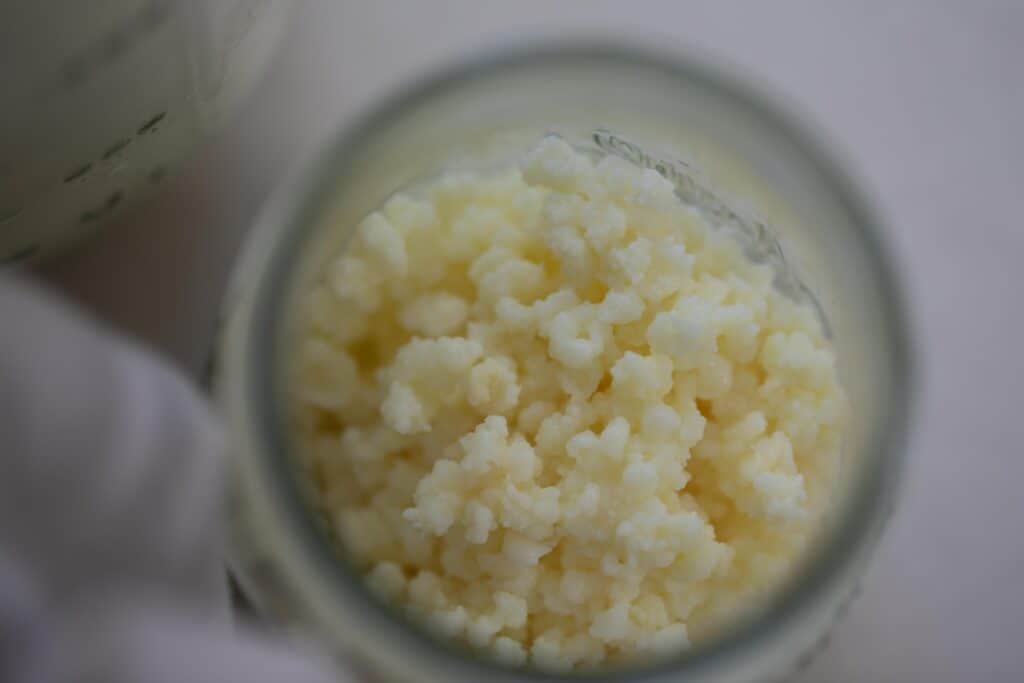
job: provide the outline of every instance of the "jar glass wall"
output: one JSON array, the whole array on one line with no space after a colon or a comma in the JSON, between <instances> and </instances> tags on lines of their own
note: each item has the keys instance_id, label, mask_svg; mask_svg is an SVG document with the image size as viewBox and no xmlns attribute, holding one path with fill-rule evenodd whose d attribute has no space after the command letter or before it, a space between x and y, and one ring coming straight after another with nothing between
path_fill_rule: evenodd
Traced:
<instances>
[{"instance_id":1,"label":"jar glass wall","mask_svg":"<svg viewBox=\"0 0 1024 683\"><path fill-rule=\"evenodd\" d=\"M850 184L806 134L761 97L704 65L608 46L581 45L497 54L465 65L404 92L342 132L317 161L278 192L248 244L229 292L216 383L233 438L232 569L256 605L394 681L542 680L546 675L504 668L432 640L372 597L328 543L294 467L282 402L284 358L295 297L345 243L359 221L397 190L446 170L484 168L515 159L548 132L559 134L582 151L618 155L658 171L676 183L680 196L720 216L751 257L774 264L782 291L820 307L835 345L841 379L851 402L842 476L828 524L788 585L752 617L719 639L631 675L637 680L770 681L791 671L822 638L853 591L892 502L901 462L908 398L909 360L899 292L879 241L877 223Z\"/></svg>"}]
</instances>

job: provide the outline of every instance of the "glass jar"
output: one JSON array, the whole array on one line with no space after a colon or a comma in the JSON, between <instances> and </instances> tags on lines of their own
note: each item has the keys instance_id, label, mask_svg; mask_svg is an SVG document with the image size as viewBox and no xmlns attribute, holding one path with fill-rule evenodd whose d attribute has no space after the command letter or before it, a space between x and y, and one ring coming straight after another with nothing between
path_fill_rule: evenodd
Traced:
<instances>
[{"instance_id":1,"label":"glass jar","mask_svg":"<svg viewBox=\"0 0 1024 683\"><path fill-rule=\"evenodd\" d=\"M617 673L615 680L722 682L778 680L795 670L822 640L853 592L891 506L903 456L910 367L900 294L882 248L877 223L860 196L805 131L755 93L706 65L608 45L579 45L495 54L467 63L399 94L342 132L307 171L285 185L267 209L240 262L228 296L216 385L234 439L230 564L246 594L264 614L313 635L341 656L388 681L546 681L551 675L505 668L437 642L370 595L325 539L291 459L281 400L283 339L293 296L345 242L352 230L326 230L325 225L353 227L397 189L446 169L482 167L513 159L549 132L596 154L616 154L658 171L676 183L680 197L702 207L720 226L733 231L751 257L774 264L783 293L815 303L826 318L851 406L842 477L828 525L788 585L753 617L716 641L645 669Z\"/></svg>"}]
</instances>

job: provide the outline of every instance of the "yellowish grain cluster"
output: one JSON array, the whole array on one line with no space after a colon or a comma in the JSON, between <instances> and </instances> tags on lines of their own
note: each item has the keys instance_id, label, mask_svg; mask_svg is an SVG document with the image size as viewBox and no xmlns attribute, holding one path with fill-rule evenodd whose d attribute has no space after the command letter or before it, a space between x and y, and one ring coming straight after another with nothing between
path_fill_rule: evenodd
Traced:
<instances>
[{"instance_id":1,"label":"yellowish grain cluster","mask_svg":"<svg viewBox=\"0 0 1024 683\"><path fill-rule=\"evenodd\" d=\"M434 630L491 652L503 661L565 670L677 651L720 627L782 581L820 522L838 466L844 402L829 349L813 313L776 293L769 268L747 261L734 241L710 228L699 212L681 203L663 176L610 155L595 163L556 137L547 137L518 166L499 173L442 176L428 183L417 196L398 194L362 223L348 248L331 262L307 294L294 356L293 403L303 462L342 543L365 571L370 587L429 622Z\"/></svg>"}]
</instances>

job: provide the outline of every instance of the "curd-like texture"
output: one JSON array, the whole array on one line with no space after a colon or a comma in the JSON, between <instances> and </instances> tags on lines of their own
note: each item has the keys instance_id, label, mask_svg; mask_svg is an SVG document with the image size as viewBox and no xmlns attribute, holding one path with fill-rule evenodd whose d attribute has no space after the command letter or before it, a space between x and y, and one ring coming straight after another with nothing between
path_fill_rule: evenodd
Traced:
<instances>
[{"instance_id":1,"label":"curd-like texture","mask_svg":"<svg viewBox=\"0 0 1024 683\"><path fill-rule=\"evenodd\" d=\"M780 295L772 286L773 271L746 259L738 245L677 198L666 178L611 155L596 162L551 135L514 167L495 173L439 176L414 194L398 194L364 220L348 247L334 258L305 297L295 354L291 401L304 465L335 532L376 591L428 621L434 631L488 650L503 661L566 670L678 651L728 623L783 581L823 518L838 469L844 405L833 356L813 311Z\"/></svg>"}]
</instances>

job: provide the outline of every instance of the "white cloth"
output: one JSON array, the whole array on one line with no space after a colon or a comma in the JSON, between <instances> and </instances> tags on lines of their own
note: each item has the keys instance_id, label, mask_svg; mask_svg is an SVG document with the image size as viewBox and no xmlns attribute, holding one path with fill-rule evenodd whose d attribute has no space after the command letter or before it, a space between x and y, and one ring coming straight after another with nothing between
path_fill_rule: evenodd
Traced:
<instances>
[{"instance_id":1,"label":"white cloth","mask_svg":"<svg viewBox=\"0 0 1024 683\"><path fill-rule=\"evenodd\" d=\"M0 681L16 683L80 682L85 683L231 681L313 683L337 681L339 674L308 653L302 653L231 623L222 551L221 513L223 474L220 434L202 398L173 369L25 282L8 276L0 279Z\"/></svg>"}]
</instances>

